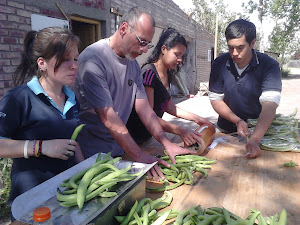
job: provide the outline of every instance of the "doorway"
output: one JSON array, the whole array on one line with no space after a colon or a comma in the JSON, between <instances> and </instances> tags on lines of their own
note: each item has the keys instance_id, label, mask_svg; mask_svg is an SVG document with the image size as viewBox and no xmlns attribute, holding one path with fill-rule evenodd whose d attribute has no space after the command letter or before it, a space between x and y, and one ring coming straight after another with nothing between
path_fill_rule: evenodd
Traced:
<instances>
[{"instance_id":1,"label":"doorway","mask_svg":"<svg viewBox=\"0 0 300 225\"><path fill-rule=\"evenodd\" d=\"M92 44L101 39L101 25L100 21L93 20L79 17L75 16L71 16L72 26L72 32L79 37L81 42L80 45L79 49L79 53L83 51L86 47Z\"/></svg>"}]
</instances>

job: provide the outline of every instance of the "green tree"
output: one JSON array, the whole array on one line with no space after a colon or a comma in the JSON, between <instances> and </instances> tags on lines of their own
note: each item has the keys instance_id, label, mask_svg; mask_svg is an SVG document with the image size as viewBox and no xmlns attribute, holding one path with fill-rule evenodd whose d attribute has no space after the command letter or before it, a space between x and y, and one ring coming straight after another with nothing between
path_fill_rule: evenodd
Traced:
<instances>
[{"instance_id":1,"label":"green tree","mask_svg":"<svg viewBox=\"0 0 300 225\"><path fill-rule=\"evenodd\" d=\"M193 0L194 9L195 15L194 17L197 23L198 23L204 28L210 32L210 33L215 34L216 20L216 16L218 13L218 31L217 36L218 34L217 52L219 53L227 51L227 44L225 36L225 30L228 24L234 20L241 18L248 19L248 17L237 12L228 11L228 6L221 0L218 1L214 0L208 1L210 0Z\"/></svg>"},{"instance_id":2,"label":"green tree","mask_svg":"<svg viewBox=\"0 0 300 225\"><path fill-rule=\"evenodd\" d=\"M258 13L260 22L262 23L265 17L270 17L275 23L273 30L269 36L269 41L270 47L269 51L280 53L280 61L281 66L285 63L287 55L293 54L297 48L296 46L299 44L299 23L300 25L299 16L300 11L299 6L299 0L251 0L245 4L244 2L243 6L246 11L251 14L257 11ZM263 32L262 37L263 39Z\"/></svg>"},{"instance_id":3,"label":"green tree","mask_svg":"<svg viewBox=\"0 0 300 225\"><path fill-rule=\"evenodd\" d=\"M288 57L295 53L299 45L300 25L300 6L299 0L274 0L270 6L270 12L276 24L269 38L270 44L270 50L281 54L280 58L280 62L281 66L286 63Z\"/></svg>"},{"instance_id":4,"label":"green tree","mask_svg":"<svg viewBox=\"0 0 300 225\"><path fill-rule=\"evenodd\" d=\"M243 7L245 12L248 13L253 14L256 10L258 13L258 17L260 24L260 29L257 30L257 33L260 38L260 40L256 39L256 44L255 48L261 50L259 51L264 52L264 45L263 41L264 37L264 32L262 28L263 21L265 17L269 16L270 12L269 11L270 6L269 8L270 2L273 0L249 0L247 4L246 3L242 3L242 7Z\"/></svg>"}]
</instances>

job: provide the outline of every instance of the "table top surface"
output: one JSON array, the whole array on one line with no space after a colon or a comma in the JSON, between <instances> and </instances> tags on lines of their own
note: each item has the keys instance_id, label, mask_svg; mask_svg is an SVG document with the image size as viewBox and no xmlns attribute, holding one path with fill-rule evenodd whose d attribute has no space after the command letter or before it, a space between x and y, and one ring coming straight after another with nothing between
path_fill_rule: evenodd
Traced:
<instances>
[{"instance_id":1,"label":"table top surface","mask_svg":"<svg viewBox=\"0 0 300 225\"><path fill-rule=\"evenodd\" d=\"M194 173L194 185L183 185L170 191L173 196L173 200L170 206L166 209L171 208L182 211L200 204L202 208L215 207L223 207L241 217L244 218L250 214L250 209L255 209L260 210L263 216L272 216L280 213L283 208L287 209L289 225L300 224L300 166L291 168L280 166L284 163L292 160L300 165L300 154L292 152L278 152L264 151L261 157L254 159L248 159L244 156L246 152L244 143L238 142L237 138L226 136L227 143L220 143L205 155L208 158L217 160L208 171L208 177L204 178L200 173ZM152 155L163 154L163 145L152 141L151 145L142 145L142 150L147 152ZM161 196L163 193L154 193L146 191L146 196L155 199ZM12 225L24 224L15 220ZM125 155L123 159L129 159ZM216 136L221 135L217 133Z\"/></svg>"},{"instance_id":2,"label":"table top surface","mask_svg":"<svg viewBox=\"0 0 300 225\"><path fill-rule=\"evenodd\" d=\"M291 160L300 165L300 154L293 152L278 152L264 151L261 157L254 159L249 159L245 157L246 151L244 143L239 142L237 138L231 137L225 134L227 142L219 144L205 155L208 158L217 160L210 170L208 170L208 177L204 178L199 172L194 175L195 181L194 186L184 185L170 191L173 196L173 201L170 208L182 211L200 204L203 209L210 207L223 207L241 217L246 218L250 213L250 209L256 209L260 211L264 217L279 214L285 208L288 214L288 225L300 224L300 166L294 167L282 167L282 164ZM154 155L162 153L163 149L157 142L157 145L147 146L142 149L147 151ZM151 197L159 194L155 194L147 192L147 196ZM216 135L222 135L217 133Z\"/></svg>"}]
</instances>

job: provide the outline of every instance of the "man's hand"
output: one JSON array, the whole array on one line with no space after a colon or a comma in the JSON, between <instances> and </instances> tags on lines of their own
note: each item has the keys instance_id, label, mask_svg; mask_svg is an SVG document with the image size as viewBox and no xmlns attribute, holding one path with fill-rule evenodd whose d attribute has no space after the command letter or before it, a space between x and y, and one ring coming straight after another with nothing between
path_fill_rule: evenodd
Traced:
<instances>
[{"instance_id":1,"label":"man's hand","mask_svg":"<svg viewBox=\"0 0 300 225\"><path fill-rule=\"evenodd\" d=\"M166 150L169 156L172 163L172 164L176 164L175 157L176 155L191 154L196 154L196 151L184 148L182 148L176 145L176 144L171 143L167 146L165 146L166 148Z\"/></svg>"},{"instance_id":2,"label":"man's hand","mask_svg":"<svg viewBox=\"0 0 300 225\"><path fill-rule=\"evenodd\" d=\"M243 120L239 120L237 124L236 123L237 127L237 130L238 134L246 138L247 137L250 135L250 131L249 131L247 123Z\"/></svg>"},{"instance_id":3,"label":"man's hand","mask_svg":"<svg viewBox=\"0 0 300 225\"><path fill-rule=\"evenodd\" d=\"M246 145L246 149L247 151L246 156L249 158L254 158L259 157L262 153L262 151L259 146L257 142L251 141L249 141Z\"/></svg>"},{"instance_id":4,"label":"man's hand","mask_svg":"<svg viewBox=\"0 0 300 225\"><path fill-rule=\"evenodd\" d=\"M138 156L137 157L133 157L133 160L139 162L144 163L151 164L155 162L159 162L153 166L147 173L148 176L150 180L153 180L153 178L157 181L159 181L159 177L163 180L165 179L164 175L161 170L158 164L161 164L167 167L170 167L170 164L163 160L150 155L146 154L143 152L139 152Z\"/></svg>"}]
</instances>

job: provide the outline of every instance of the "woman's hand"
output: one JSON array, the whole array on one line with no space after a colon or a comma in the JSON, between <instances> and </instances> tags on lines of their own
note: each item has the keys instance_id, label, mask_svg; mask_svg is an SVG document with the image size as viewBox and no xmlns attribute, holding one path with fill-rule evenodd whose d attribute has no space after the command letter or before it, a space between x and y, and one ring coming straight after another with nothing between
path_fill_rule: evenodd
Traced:
<instances>
[{"instance_id":1,"label":"woman's hand","mask_svg":"<svg viewBox=\"0 0 300 225\"><path fill-rule=\"evenodd\" d=\"M64 160L67 160L74 155L77 150L79 146L77 142L75 140L63 139L52 139L54 140L49 140L43 141L42 146L42 154L52 158L56 158ZM80 152L81 152L80 148L79 147Z\"/></svg>"},{"instance_id":2,"label":"woman's hand","mask_svg":"<svg viewBox=\"0 0 300 225\"><path fill-rule=\"evenodd\" d=\"M194 122L201 126L205 124L210 124L212 123L208 120L199 116L196 116L193 120Z\"/></svg>"},{"instance_id":3,"label":"woman's hand","mask_svg":"<svg viewBox=\"0 0 300 225\"><path fill-rule=\"evenodd\" d=\"M183 128L181 128L179 132L179 135L183 141L186 146L189 146L197 142L200 142L201 144L201 134L198 132L191 130Z\"/></svg>"}]
</instances>

